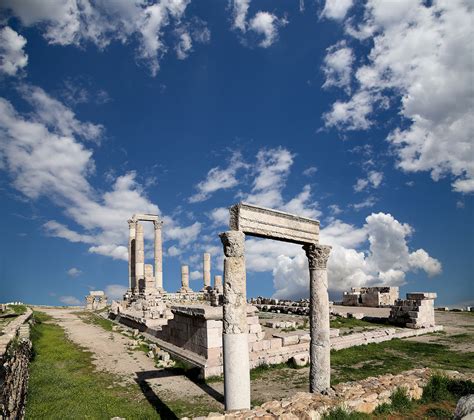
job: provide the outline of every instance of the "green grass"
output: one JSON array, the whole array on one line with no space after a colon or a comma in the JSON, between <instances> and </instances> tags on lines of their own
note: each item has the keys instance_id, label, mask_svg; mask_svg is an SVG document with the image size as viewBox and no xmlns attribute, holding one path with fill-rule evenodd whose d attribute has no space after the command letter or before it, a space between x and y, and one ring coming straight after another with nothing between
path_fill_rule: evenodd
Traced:
<instances>
[{"instance_id":1,"label":"green grass","mask_svg":"<svg viewBox=\"0 0 474 420\"><path fill-rule=\"evenodd\" d=\"M8 305L8 308L12 309L16 315L21 315L25 313L26 313L27 309L26 305Z\"/></svg>"},{"instance_id":2,"label":"green grass","mask_svg":"<svg viewBox=\"0 0 474 420\"><path fill-rule=\"evenodd\" d=\"M118 378L110 374L95 371L92 362L91 353L84 350L67 339L63 329L57 325L52 323L47 315L36 312L34 316L36 321L31 332L34 356L30 366L30 376L26 409L26 419L63 419L67 418L82 419L109 419L115 416L124 417L128 419L159 419L160 417L144 396L138 385L132 384L122 386L117 383Z\"/></svg>"},{"instance_id":3,"label":"green grass","mask_svg":"<svg viewBox=\"0 0 474 420\"><path fill-rule=\"evenodd\" d=\"M330 328L348 328L363 327L367 328L386 327L387 325L381 323L377 323L361 320L354 318L346 318L338 316L330 321Z\"/></svg>"},{"instance_id":4,"label":"green grass","mask_svg":"<svg viewBox=\"0 0 474 420\"><path fill-rule=\"evenodd\" d=\"M364 420L369 419L372 417L368 414L357 412L350 412L346 410L342 407L337 407L332 409L323 416L323 420Z\"/></svg>"},{"instance_id":5,"label":"green grass","mask_svg":"<svg viewBox=\"0 0 474 420\"><path fill-rule=\"evenodd\" d=\"M363 379L370 376L376 376L388 373L394 374L417 367L430 367L436 369L448 369L462 371L469 370L474 371L474 352L460 353L450 350L448 346L442 344L417 342L396 339L381 343L374 343L331 352L331 366L334 370L332 384L343 382Z\"/></svg>"},{"instance_id":6,"label":"green grass","mask_svg":"<svg viewBox=\"0 0 474 420\"><path fill-rule=\"evenodd\" d=\"M114 322L108 319L106 319L101 316L91 312L83 311L81 312L76 312L76 313L84 322L102 327L104 330L109 331L113 331Z\"/></svg>"}]
</instances>

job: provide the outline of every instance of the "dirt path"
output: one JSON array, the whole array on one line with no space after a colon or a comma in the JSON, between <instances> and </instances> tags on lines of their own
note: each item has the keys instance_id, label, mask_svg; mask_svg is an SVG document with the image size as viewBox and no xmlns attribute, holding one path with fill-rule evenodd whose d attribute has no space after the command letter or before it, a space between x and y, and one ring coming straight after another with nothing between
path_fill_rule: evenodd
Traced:
<instances>
[{"instance_id":1,"label":"dirt path","mask_svg":"<svg viewBox=\"0 0 474 420\"><path fill-rule=\"evenodd\" d=\"M73 342L93 353L93 361L97 369L118 375L122 383L133 382L145 382L161 400L168 400L198 397L204 403L208 400L213 407L218 403L207 392L201 387L183 375L176 375L171 372L156 367L153 360L147 357L143 351L131 351L128 346L130 339L117 332L109 332L96 325L86 323L74 312L78 309L69 309L41 308L41 311L53 317L54 321L64 329L67 335ZM216 389L217 393L224 391Z\"/></svg>"}]
</instances>

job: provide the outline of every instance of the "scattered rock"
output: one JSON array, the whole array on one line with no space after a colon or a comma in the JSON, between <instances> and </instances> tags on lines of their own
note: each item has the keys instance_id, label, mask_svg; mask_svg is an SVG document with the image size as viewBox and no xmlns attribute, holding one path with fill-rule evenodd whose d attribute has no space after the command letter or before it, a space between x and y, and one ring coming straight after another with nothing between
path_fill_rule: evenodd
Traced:
<instances>
[{"instance_id":1,"label":"scattered rock","mask_svg":"<svg viewBox=\"0 0 474 420\"><path fill-rule=\"evenodd\" d=\"M460 398L457 404L454 416L456 420L460 419L465 420L474 420L474 393Z\"/></svg>"}]
</instances>

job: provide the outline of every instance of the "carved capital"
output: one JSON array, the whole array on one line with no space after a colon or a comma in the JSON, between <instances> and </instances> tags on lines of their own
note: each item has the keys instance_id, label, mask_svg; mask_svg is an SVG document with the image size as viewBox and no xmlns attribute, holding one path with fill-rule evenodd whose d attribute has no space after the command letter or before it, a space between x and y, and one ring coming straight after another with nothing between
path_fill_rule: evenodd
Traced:
<instances>
[{"instance_id":1,"label":"carved capital","mask_svg":"<svg viewBox=\"0 0 474 420\"><path fill-rule=\"evenodd\" d=\"M154 229L157 230L162 228L163 222L161 221L153 221Z\"/></svg>"},{"instance_id":2,"label":"carved capital","mask_svg":"<svg viewBox=\"0 0 474 420\"><path fill-rule=\"evenodd\" d=\"M309 270L322 269L327 269L327 263L332 247L327 245L311 244L305 244L303 247L307 256L309 264Z\"/></svg>"},{"instance_id":3,"label":"carved capital","mask_svg":"<svg viewBox=\"0 0 474 420\"><path fill-rule=\"evenodd\" d=\"M131 228L136 227L136 223L138 222L134 221L136 220L130 219L126 222L128 222L129 228L129 229L133 229Z\"/></svg>"},{"instance_id":4,"label":"carved capital","mask_svg":"<svg viewBox=\"0 0 474 420\"><path fill-rule=\"evenodd\" d=\"M223 247L224 253L226 257L240 257L244 256L244 251L245 233L238 231L227 231L219 234Z\"/></svg>"}]
</instances>

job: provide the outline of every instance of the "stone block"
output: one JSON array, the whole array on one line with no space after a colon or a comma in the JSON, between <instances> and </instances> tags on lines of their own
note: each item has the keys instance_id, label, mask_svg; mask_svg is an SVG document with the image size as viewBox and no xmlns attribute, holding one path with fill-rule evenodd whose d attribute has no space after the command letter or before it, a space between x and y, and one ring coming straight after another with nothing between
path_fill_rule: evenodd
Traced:
<instances>
[{"instance_id":1,"label":"stone block","mask_svg":"<svg viewBox=\"0 0 474 420\"><path fill-rule=\"evenodd\" d=\"M434 299L438 298L437 297L437 293L433 292L413 292L411 293L407 293L407 299L414 300Z\"/></svg>"},{"instance_id":2,"label":"stone block","mask_svg":"<svg viewBox=\"0 0 474 420\"><path fill-rule=\"evenodd\" d=\"M281 348L283 344L282 343L282 339L280 338L273 338L271 339L270 340L270 347L272 350Z\"/></svg>"}]
</instances>

